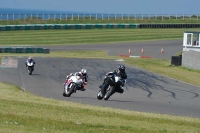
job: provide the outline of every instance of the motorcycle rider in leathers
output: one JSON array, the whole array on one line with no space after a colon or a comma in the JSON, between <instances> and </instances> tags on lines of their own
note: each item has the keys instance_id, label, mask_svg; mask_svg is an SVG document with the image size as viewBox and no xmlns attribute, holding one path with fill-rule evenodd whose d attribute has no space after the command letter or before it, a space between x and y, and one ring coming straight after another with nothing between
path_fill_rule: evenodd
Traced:
<instances>
[{"instance_id":1,"label":"motorcycle rider in leathers","mask_svg":"<svg viewBox=\"0 0 200 133\"><path fill-rule=\"evenodd\" d=\"M27 69L27 63L29 63L33 62L33 66L32 67L34 72L34 67L36 63L35 62L32 57L30 57L26 60L25 65Z\"/></svg>"},{"instance_id":2,"label":"motorcycle rider in leathers","mask_svg":"<svg viewBox=\"0 0 200 133\"><path fill-rule=\"evenodd\" d=\"M79 87L78 90L85 91L86 89L85 90L84 85L86 85L88 80L86 79L88 79L87 70L85 69L81 69L81 71L73 73L70 73L70 74L66 76L66 80L68 80L68 78L71 78L69 77L76 75L74 76L79 76L83 81L83 83L80 89ZM65 85L65 84L66 83L62 84Z\"/></svg>"},{"instance_id":3,"label":"motorcycle rider in leathers","mask_svg":"<svg viewBox=\"0 0 200 133\"><path fill-rule=\"evenodd\" d=\"M118 73L121 77L121 78L123 81L122 86L119 86L121 87L117 90L116 91L120 93L123 93L124 91L124 87L123 89L125 82L126 84L127 75L125 71L125 66L123 65L119 65L117 70L111 71L113 72L109 72L105 75L107 76L105 77L103 82L102 85L99 86L99 88L103 89L104 88L108 85L105 81L106 77L115 73Z\"/></svg>"}]
</instances>

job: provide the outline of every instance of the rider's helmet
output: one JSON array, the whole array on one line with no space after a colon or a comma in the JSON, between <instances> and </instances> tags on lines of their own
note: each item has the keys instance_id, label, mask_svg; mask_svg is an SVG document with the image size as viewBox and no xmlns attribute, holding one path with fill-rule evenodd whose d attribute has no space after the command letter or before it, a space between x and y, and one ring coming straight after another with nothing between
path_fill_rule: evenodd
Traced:
<instances>
[{"instance_id":1,"label":"rider's helmet","mask_svg":"<svg viewBox=\"0 0 200 133\"><path fill-rule=\"evenodd\" d=\"M87 75L87 70L85 69L83 69L80 71L84 77L85 76Z\"/></svg>"},{"instance_id":2,"label":"rider's helmet","mask_svg":"<svg viewBox=\"0 0 200 133\"><path fill-rule=\"evenodd\" d=\"M30 56L28 59L28 62L32 62L33 60Z\"/></svg>"},{"instance_id":3,"label":"rider's helmet","mask_svg":"<svg viewBox=\"0 0 200 133\"><path fill-rule=\"evenodd\" d=\"M125 66L123 65L119 65L118 68L117 72L120 74L126 73L125 72Z\"/></svg>"}]
</instances>

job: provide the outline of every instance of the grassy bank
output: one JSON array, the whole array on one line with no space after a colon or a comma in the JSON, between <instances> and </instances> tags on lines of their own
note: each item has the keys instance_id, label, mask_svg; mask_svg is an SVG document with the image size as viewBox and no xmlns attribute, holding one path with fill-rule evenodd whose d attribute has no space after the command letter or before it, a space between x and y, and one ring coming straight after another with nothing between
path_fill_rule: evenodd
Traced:
<instances>
[{"instance_id":1,"label":"grassy bank","mask_svg":"<svg viewBox=\"0 0 200 133\"><path fill-rule=\"evenodd\" d=\"M200 29L97 29L83 29L81 30L47 30L25 31L1 31L0 34L0 45L61 45L82 44L89 44L106 43L127 42L141 41L162 40L169 40L182 39L183 37L183 33L185 30L200 31Z\"/></svg>"},{"instance_id":2,"label":"grassy bank","mask_svg":"<svg viewBox=\"0 0 200 133\"><path fill-rule=\"evenodd\" d=\"M185 117L179 117L167 115L144 113L122 110L109 108L105 108L94 106L88 105L84 105L76 103L61 101L39 97L23 92L18 88L14 86L0 83L0 125L0 132L5 133L13 133L22 133L20 132L33 133L46 132L51 133L55 132L57 133L72 132L81 133L85 132L96 133L133 133L173 133L177 132L186 133L195 133L200 132L200 119L191 118Z\"/></svg>"}]
</instances>

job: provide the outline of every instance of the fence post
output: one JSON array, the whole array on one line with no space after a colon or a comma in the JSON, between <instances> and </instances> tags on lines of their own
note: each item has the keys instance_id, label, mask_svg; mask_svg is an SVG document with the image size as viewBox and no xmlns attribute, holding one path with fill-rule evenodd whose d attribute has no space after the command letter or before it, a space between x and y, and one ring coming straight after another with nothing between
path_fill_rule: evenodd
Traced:
<instances>
[{"instance_id":1,"label":"fence post","mask_svg":"<svg viewBox=\"0 0 200 133\"><path fill-rule=\"evenodd\" d=\"M198 19L198 13L197 15L197 21Z\"/></svg>"},{"instance_id":2,"label":"fence post","mask_svg":"<svg viewBox=\"0 0 200 133\"><path fill-rule=\"evenodd\" d=\"M66 21L67 19L67 13L66 15Z\"/></svg>"},{"instance_id":3,"label":"fence post","mask_svg":"<svg viewBox=\"0 0 200 133\"><path fill-rule=\"evenodd\" d=\"M97 19L97 13L96 15L96 21Z\"/></svg>"},{"instance_id":4,"label":"fence post","mask_svg":"<svg viewBox=\"0 0 200 133\"><path fill-rule=\"evenodd\" d=\"M102 21L103 19L103 13L102 15Z\"/></svg>"},{"instance_id":5,"label":"fence post","mask_svg":"<svg viewBox=\"0 0 200 133\"><path fill-rule=\"evenodd\" d=\"M131 14L128 14L128 21L130 18L129 19L130 15Z\"/></svg>"},{"instance_id":6,"label":"fence post","mask_svg":"<svg viewBox=\"0 0 200 133\"><path fill-rule=\"evenodd\" d=\"M116 13L115 15L115 21L116 19Z\"/></svg>"},{"instance_id":7,"label":"fence post","mask_svg":"<svg viewBox=\"0 0 200 133\"><path fill-rule=\"evenodd\" d=\"M79 19L79 13L78 15L78 21ZM85 18L85 17L84 16L84 18Z\"/></svg>"},{"instance_id":8,"label":"fence post","mask_svg":"<svg viewBox=\"0 0 200 133\"><path fill-rule=\"evenodd\" d=\"M142 21L143 19L143 13L142 15Z\"/></svg>"},{"instance_id":9,"label":"fence post","mask_svg":"<svg viewBox=\"0 0 200 133\"><path fill-rule=\"evenodd\" d=\"M122 15L122 21L123 19L123 13Z\"/></svg>"},{"instance_id":10,"label":"fence post","mask_svg":"<svg viewBox=\"0 0 200 133\"><path fill-rule=\"evenodd\" d=\"M2 15L1 13L1 17L0 21L2 21Z\"/></svg>"},{"instance_id":11,"label":"fence post","mask_svg":"<svg viewBox=\"0 0 200 133\"><path fill-rule=\"evenodd\" d=\"M8 13L7 15L7 21L8 19Z\"/></svg>"},{"instance_id":12,"label":"fence post","mask_svg":"<svg viewBox=\"0 0 200 133\"><path fill-rule=\"evenodd\" d=\"M90 15L90 21L91 19L91 13Z\"/></svg>"},{"instance_id":13,"label":"fence post","mask_svg":"<svg viewBox=\"0 0 200 133\"><path fill-rule=\"evenodd\" d=\"M177 13L176 15L176 21L177 19Z\"/></svg>"},{"instance_id":14,"label":"fence post","mask_svg":"<svg viewBox=\"0 0 200 133\"><path fill-rule=\"evenodd\" d=\"M32 13L30 19L31 21L32 19Z\"/></svg>"},{"instance_id":15,"label":"fence post","mask_svg":"<svg viewBox=\"0 0 200 133\"><path fill-rule=\"evenodd\" d=\"M109 19L109 13L108 15L108 21Z\"/></svg>"},{"instance_id":16,"label":"fence post","mask_svg":"<svg viewBox=\"0 0 200 133\"><path fill-rule=\"evenodd\" d=\"M14 21L14 14L12 14L12 18Z\"/></svg>"},{"instance_id":17,"label":"fence post","mask_svg":"<svg viewBox=\"0 0 200 133\"><path fill-rule=\"evenodd\" d=\"M184 19L184 13L183 15L183 21Z\"/></svg>"},{"instance_id":18,"label":"fence post","mask_svg":"<svg viewBox=\"0 0 200 133\"><path fill-rule=\"evenodd\" d=\"M72 19L70 20L73 20L73 13L72 15Z\"/></svg>"}]
</instances>

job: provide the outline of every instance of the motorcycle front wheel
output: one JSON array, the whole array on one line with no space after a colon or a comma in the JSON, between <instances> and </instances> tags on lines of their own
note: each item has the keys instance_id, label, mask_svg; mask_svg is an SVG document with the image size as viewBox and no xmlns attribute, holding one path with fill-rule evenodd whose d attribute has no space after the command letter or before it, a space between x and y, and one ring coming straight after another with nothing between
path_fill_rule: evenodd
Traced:
<instances>
[{"instance_id":1,"label":"motorcycle front wheel","mask_svg":"<svg viewBox=\"0 0 200 133\"><path fill-rule=\"evenodd\" d=\"M97 95L97 99L100 100L104 99L103 98L101 90L100 90Z\"/></svg>"},{"instance_id":2,"label":"motorcycle front wheel","mask_svg":"<svg viewBox=\"0 0 200 133\"><path fill-rule=\"evenodd\" d=\"M68 97L72 96L71 95L75 90L76 85L73 84L70 88L68 86L66 96Z\"/></svg>"},{"instance_id":3,"label":"motorcycle front wheel","mask_svg":"<svg viewBox=\"0 0 200 133\"><path fill-rule=\"evenodd\" d=\"M106 88L106 93L104 97L104 100L108 100L109 99L111 95L115 93L115 88L114 87L109 85L107 89Z\"/></svg>"},{"instance_id":4,"label":"motorcycle front wheel","mask_svg":"<svg viewBox=\"0 0 200 133\"><path fill-rule=\"evenodd\" d=\"M32 75L32 68L30 67L28 67L28 71L29 75Z\"/></svg>"}]
</instances>

